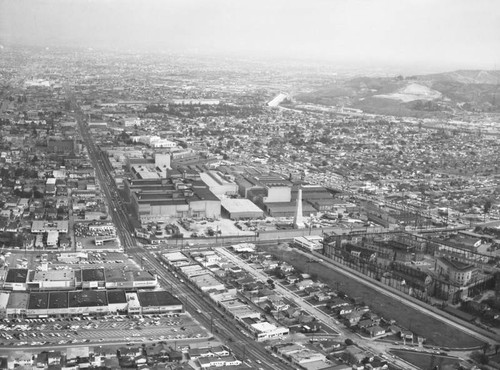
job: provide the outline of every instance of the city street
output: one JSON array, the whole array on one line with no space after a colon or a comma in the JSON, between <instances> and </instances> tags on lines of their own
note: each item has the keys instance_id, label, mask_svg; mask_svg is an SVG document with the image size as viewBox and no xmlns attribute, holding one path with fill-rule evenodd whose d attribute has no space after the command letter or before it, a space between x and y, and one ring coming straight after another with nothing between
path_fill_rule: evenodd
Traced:
<instances>
[{"instance_id":1,"label":"city street","mask_svg":"<svg viewBox=\"0 0 500 370\"><path fill-rule=\"evenodd\" d=\"M182 301L186 310L207 329L220 314L211 302L190 287L180 282L157 261L156 257L137 244L132 236L134 231L128 215L118 200L118 190L110 174L104 168L98 151L86 126L83 116L79 113L78 120L80 131L88 149L90 158L93 164L102 189L109 203L109 211L117 228L117 232L125 252L134 257L138 263L144 262L145 268L151 270L158 274L159 279L164 285L168 289ZM240 358L262 361L261 367L267 369L281 369L285 370L290 367L283 364L271 355L262 345L247 337L231 322L220 317L216 322L219 327L217 336Z\"/></svg>"},{"instance_id":2,"label":"city street","mask_svg":"<svg viewBox=\"0 0 500 370\"><path fill-rule=\"evenodd\" d=\"M341 334L340 340L350 339L362 347L376 355L380 353L388 353L389 350L395 347L395 345L384 342L375 341L368 338L364 338L356 334L339 324L336 324L334 319L301 298L278 283L275 286L275 290L280 294L298 305L312 316L316 318L324 324ZM234 255L224 248L216 248L217 252L262 281L267 281L270 277L262 273L249 266L246 262ZM399 366L408 369L419 369L416 367L411 367L411 365L395 357L392 361Z\"/></svg>"}]
</instances>

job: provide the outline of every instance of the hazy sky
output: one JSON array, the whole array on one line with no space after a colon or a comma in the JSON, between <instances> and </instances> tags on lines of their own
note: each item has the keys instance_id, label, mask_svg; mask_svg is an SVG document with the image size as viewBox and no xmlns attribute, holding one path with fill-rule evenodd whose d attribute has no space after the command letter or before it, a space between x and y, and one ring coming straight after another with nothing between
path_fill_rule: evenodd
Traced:
<instances>
[{"instance_id":1,"label":"hazy sky","mask_svg":"<svg viewBox=\"0 0 500 370\"><path fill-rule=\"evenodd\" d=\"M440 68L500 68L500 1L496 0L230 0L0 0L0 44L25 43L42 45L75 45L79 46L181 51L230 54L331 60L337 62L436 66Z\"/></svg>"}]
</instances>

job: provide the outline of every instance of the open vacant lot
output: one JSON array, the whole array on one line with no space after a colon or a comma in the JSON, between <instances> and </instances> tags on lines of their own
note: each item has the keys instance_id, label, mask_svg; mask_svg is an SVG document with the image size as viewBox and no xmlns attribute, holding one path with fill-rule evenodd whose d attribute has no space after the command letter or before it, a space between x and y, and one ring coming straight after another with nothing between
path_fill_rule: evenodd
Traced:
<instances>
[{"instance_id":1,"label":"open vacant lot","mask_svg":"<svg viewBox=\"0 0 500 370\"><path fill-rule=\"evenodd\" d=\"M454 366L460 362L457 358L448 357L439 355L435 355L429 354L410 351L393 350L391 353L420 368L424 370L428 369L432 369L436 366L440 369L455 368Z\"/></svg>"}]
</instances>

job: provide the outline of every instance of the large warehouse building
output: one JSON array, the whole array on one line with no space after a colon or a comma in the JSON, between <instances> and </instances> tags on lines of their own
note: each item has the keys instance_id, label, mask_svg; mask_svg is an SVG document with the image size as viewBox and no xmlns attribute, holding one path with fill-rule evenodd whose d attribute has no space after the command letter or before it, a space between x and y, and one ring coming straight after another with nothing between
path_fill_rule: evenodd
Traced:
<instances>
[{"instance_id":1,"label":"large warehouse building","mask_svg":"<svg viewBox=\"0 0 500 370\"><path fill-rule=\"evenodd\" d=\"M242 199L222 198L221 202L223 214L230 218L234 220L245 219L254 219L264 217L264 211L248 199Z\"/></svg>"},{"instance_id":2,"label":"large warehouse building","mask_svg":"<svg viewBox=\"0 0 500 370\"><path fill-rule=\"evenodd\" d=\"M154 288L158 285L157 277L152 273L148 271L136 270L122 270L107 268L93 268L70 270L59 270L37 271L16 268L8 270L5 278L4 289L16 291L37 290L64 290L87 289L126 289L149 288Z\"/></svg>"},{"instance_id":3,"label":"large warehouse building","mask_svg":"<svg viewBox=\"0 0 500 370\"><path fill-rule=\"evenodd\" d=\"M221 198L225 196L236 195L238 194L238 184L229 176L225 175L218 171L210 171L202 172L200 174L201 179L217 197Z\"/></svg>"},{"instance_id":4,"label":"large warehouse building","mask_svg":"<svg viewBox=\"0 0 500 370\"><path fill-rule=\"evenodd\" d=\"M16 292L4 293L0 302L0 319L6 317L26 317L33 318L46 317L81 316L112 313L137 313L141 314L170 313L183 313L183 306L181 301L166 291L142 291L135 293L138 299L130 305L126 296L133 293L127 293L123 290L82 290L80 291L57 291L24 293ZM4 294L9 294L8 299Z\"/></svg>"},{"instance_id":5,"label":"large warehouse building","mask_svg":"<svg viewBox=\"0 0 500 370\"><path fill-rule=\"evenodd\" d=\"M164 221L171 217L183 218L184 217L189 217L197 219L204 218L220 218L221 210L221 201L211 192L206 184L201 181L190 181L178 179L145 179L141 180L125 180L125 189L129 191L129 196L134 214L140 222L160 221Z\"/></svg>"}]
</instances>

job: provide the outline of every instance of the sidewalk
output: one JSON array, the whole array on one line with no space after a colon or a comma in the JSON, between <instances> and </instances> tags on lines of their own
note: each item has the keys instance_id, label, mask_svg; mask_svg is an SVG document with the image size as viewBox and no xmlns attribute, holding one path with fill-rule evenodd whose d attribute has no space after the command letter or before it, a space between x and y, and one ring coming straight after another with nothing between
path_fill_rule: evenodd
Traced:
<instances>
[{"instance_id":1,"label":"sidewalk","mask_svg":"<svg viewBox=\"0 0 500 370\"><path fill-rule=\"evenodd\" d=\"M341 335L341 330L333 324L334 319L304 300L296 294L290 291L280 284L276 282L275 287L275 291L292 301L305 311L309 313L312 316L316 318L335 332ZM239 266L241 268L253 275L264 281L268 280L269 276L249 266L246 262L235 256L223 248L219 247L216 251Z\"/></svg>"},{"instance_id":2,"label":"sidewalk","mask_svg":"<svg viewBox=\"0 0 500 370\"><path fill-rule=\"evenodd\" d=\"M335 320L304 300L303 299L280 284L276 282L275 287L275 291L291 300L301 307L305 311L309 313L331 329L338 333L336 339L343 340L348 338L358 342L357 346L375 355L383 351L388 351L393 346L386 343L382 343L362 337L357 334L352 333L348 330L334 325ZM233 262L241 268L265 282L269 277L261 272L251 267L245 262L222 247L213 248L218 253ZM399 358L389 360L394 364L405 369L419 369Z\"/></svg>"}]
</instances>

